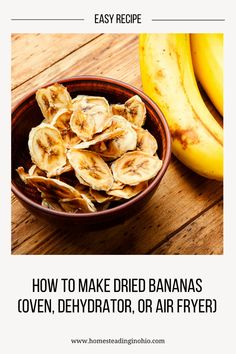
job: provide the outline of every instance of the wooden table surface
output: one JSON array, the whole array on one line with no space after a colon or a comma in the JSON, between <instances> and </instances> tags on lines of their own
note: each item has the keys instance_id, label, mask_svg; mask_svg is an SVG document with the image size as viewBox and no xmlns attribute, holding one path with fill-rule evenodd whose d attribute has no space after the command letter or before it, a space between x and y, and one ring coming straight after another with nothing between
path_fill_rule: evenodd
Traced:
<instances>
[{"instance_id":1,"label":"wooden table surface","mask_svg":"<svg viewBox=\"0 0 236 354\"><path fill-rule=\"evenodd\" d=\"M170 165L157 191L145 209L122 224L105 230L96 232L64 231L41 221L24 209L16 198L12 195L12 254L150 254L154 255L201 254L223 254L223 192L222 183L206 179L197 175L180 163L176 158L172 157ZM142 89L140 76L138 54L138 36L133 34L42 34L12 34L12 105L30 91L51 81L83 74L93 74L110 77L124 81Z\"/></svg>"}]
</instances>

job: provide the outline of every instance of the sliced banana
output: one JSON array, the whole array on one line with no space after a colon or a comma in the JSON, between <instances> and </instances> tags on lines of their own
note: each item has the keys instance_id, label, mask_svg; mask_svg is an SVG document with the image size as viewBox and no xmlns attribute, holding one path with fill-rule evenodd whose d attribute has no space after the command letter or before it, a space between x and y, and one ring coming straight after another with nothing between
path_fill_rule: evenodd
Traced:
<instances>
[{"instance_id":1,"label":"sliced banana","mask_svg":"<svg viewBox=\"0 0 236 354\"><path fill-rule=\"evenodd\" d=\"M77 104L77 102L82 100L85 96L86 95L77 95L76 97L72 99L72 110Z\"/></svg>"},{"instance_id":2,"label":"sliced banana","mask_svg":"<svg viewBox=\"0 0 236 354\"><path fill-rule=\"evenodd\" d=\"M138 184L144 181L146 181L156 176L162 165L162 161L156 156L152 156L144 152L140 151L134 151L123 154L124 155L112 163L111 167L113 174L115 180L125 184L133 186Z\"/></svg>"},{"instance_id":3,"label":"sliced banana","mask_svg":"<svg viewBox=\"0 0 236 354\"><path fill-rule=\"evenodd\" d=\"M103 203L113 200L115 198L111 195L108 195L107 193L103 191L99 191L91 189L90 188L90 193L93 198L94 198L96 202L100 204Z\"/></svg>"},{"instance_id":4,"label":"sliced banana","mask_svg":"<svg viewBox=\"0 0 236 354\"><path fill-rule=\"evenodd\" d=\"M32 165L28 171L28 175L31 176L43 176L45 177L46 175L44 171L43 171L34 164L35 165Z\"/></svg>"},{"instance_id":5,"label":"sliced banana","mask_svg":"<svg viewBox=\"0 0 236 354\"><path fill-rule=\"evenodd\" d=\"M26 184L28 183L27 179L29 176L29 174L25 172L24 168L21 166L16 169L16 170L21 180Z\"/></svg>"},{"instance_id":6,"label":"sliced banana","mask_svg":"<svg viewBox=\"0 0 236 354\"><path fill-rule=\"evenodd\" d=\"M58 194L54 195L50 194L45 190L45 192L41 193L42 201L42 206L44 206L50 209L57 210L57 211L76 212L92 212L96 211L96 208L92 202L90 198L88 198L83 192L83 194L79 192L76 197L72 198L64 198L60 199Z\"/></svg>"},{"instance_id":7,"label":"sliced banana","mask_svg":"<svg viewBox=\"0 0 236 354\"><path fill-rule=\"evenodd\" d=\"M46 88L39 89L36 93L36 99L39 106L43 115L47 122L48 123L50 123L57 112L62 108L70 109L72 104L71 98L69 92L68 94L67 88L60 84L56 83Z\"/></svg>"},{"instance_id":8,"label":"sliced banana","mask_svg":"<svg viewBox=\"0 0 236 354\"><path fill-rule=\"evenodd\" d=\"M121 116L112 116L113 124L115 124L121 128L119 129L123 129L125 133L120 136L114 137L115 138L110 138L106 143L106 149L101 150L103 151L98 151L99 147L99 146L95 148L97 152L101 154L101 156L107 160L112 160L116 159L124 154L125 152L130 151L136 149L137 141L137 134L130 123L123 117Z\"/></svg>"},{"instance_id":9,"label":"sliced banana","mask_svg":"<svg viewBox=\"0 0 236 354\"><path fill-rule=\"evenodd\" d=\"M137 94L122 104L114 104L110 106L104 97L96 96L78 95L72 99L66 88L60 84L56 84L40 89L36 92L36 99L42 112L44 119L41 124L30 131L28 145L33 164L27 174L22 166L16 170L23 182L35 188L41 193L42 205L47 208L54 210L72 213L101 211L110 208L113 202L132 198L144 190L148 185L148 181L156 175L162 166L162 162L157 155L157 143L154 137L146 130L140 127L144 124L146 113L145 105ZM61 178L61 174L71 171L71 173ZM79 182L75 186L75 176Z\"/></svg>"},{"instance_id":10,"label":"sliced banana","mask_svg":"<svg viewBox=\"0 0 236 354\"><path fill-rule=\"evenodd\" d=\"M100 141L102 142L98 143L100 152L102 152L106 150L107 149L106 145L104 141Z\"/></svg>"},{"instance_id":11,"label":"sliced banana","mask_svg":"<svg viewBox=\"0 0 236 354\"><path fill-rule=\"evenodd\" d=\"M76 145L75 148L80 149L86 149L90 147L91 145L95 145L99 143L102 143L102 148L104 152L107 148L106 145L106 141L111 139L115 139L120 137L124 135L126 135L127 123L129 124L123 117L113 116L112 118L111 125L101 133L95 135L93 139L89 141L83 142L79 144ZM126 122L126 123L123 122L122 123L122 118Z\"/></svg>"},{"instance_id":12,"label":"sliced banana","mask_svg":"<svg viewBox=\"0 0 236 354\"><path fill-rule=\"evenodd\" d=\"M95 125L93 117L84 113L79 105L80 104L76 104L70 120L70 126L72 130L82 141L86 141L91 140L94 134L94 127Z\"/></svg>"},{"instance_id":13,"label":"sliced banana","mask_svg":"<svg viewBox=\"0 0 236 354\"><path fill-rule=\"evenodd\" d=\"M52 198L57 199L75 199L73 198L81 197L80 193L74 188L68 184L59 180L40 176L30 176L26 178L27 183L28 182L36 188L37 188L39 192L44 193L44 195L49 196Z\"/></svg>"},{"instance_id":14,"label":"sliced banana","mask_svg":"<svg viewBox=\"0 0 236 354\"><path fill-rule=\"evenodd\" d=\"M81 184L87 187L91 187L90 186L79 174L75 171L75 175L79 182Z\"/></svg>"},{"instance_id":15,"label":"sliced banana","mask_svg":"<svg viewBox=\"0 0 236 354\"><path fill-rule=\"evenodd\" d=\"M60 206L67 212L75 213L82 212L94 212L96 211L96 207L94 205L86 196L82 195L83 196L71 199L60 199L59 202Z\"/></svg>"},{"instance_id":16,"label":"sliced banana","mask_svg":"<svg viewBox=\"0 0 236 354\"><path fill-rule=\"evenodd\" d=\"M114 181L114 182L111 189L110 188L110 192L112 190L119 190L123 189L126 185L120 182L116 181Z\"/></svg>"},{"instance_id":17,"label":"sliced banana","mask_svg":"<svg viewBox=\"0 0 236 354\"><path fill-rule=\"evenodd\" d=\"M110 107L107 101L104 97L94 96L82 96L84 97L78 99L73 102L76 104L78 104L83 113L88 117L92 118L94 122L94 134L101 132L108 127L111 123Z\"/></svg>"},{"instance_id":18,"label":"sliced banana","mask_svg":"<svg viewBox=\"0 0 236 354\"><path fill-rule=\"evenodd\" d=\"M43 207L53 210L60 211L64 211L64 210L57 201L56 201L52 199L43 198L41 204Z\"/></svg>"},{"instance_id":19,"label":"sliced banana","mask_svg":"<svg viewBox=\"0 0 236 354\"><path fill-rule=\"evenodd\" d=\"M157 142L153 135L147 130L133 125L133 127L136 131L137 135L137 150L139 150L147 153L151 155L154 155L156 152L158 148Z\"/></svg>"},{"instance_id":20,"label":"sliced banana","mask_svg":"<svg viewBox=\"0 0 236 354\"><path fill-rule=\"evenodd\" d=\"M135 196L147 188L149 182L145 181L133 186L126 186L122 189L114 189L107 192L107 194L113 196L123 199L129 199Z\"/></svg>"},{"instance_id":21,"label":"sliced banana","mask_svg":"<svg viewBox=\"0 0 236 354\"><path fill-rule=\"evenodd\" d=\"M85 196L92 202L96 202L96 199L91 195L90 191L90 187L87 186L80 183L78 183L74 188L78 191L79 191L80 194Z\"/></svg>"},{"instance_id":22,"label":"sliced banana","mask_svg":"<svg viewBox=\"0 0 236 354\"><path fill-rule=\"evenodd\" d=\"M65 166L61 167L57 169L47 173L47 177L51 178L52 177L57 177L64 173L68 172L73 171L73 170L72 166L67 162L69 161L67 161Z\"/></svg>"},{"instance_id":23,"label":"sliced banana","mask_svg":"<svg viewBox=\"0 0 236 354\"><path fill-rule=\"evenodd\" d=\"M70 125L70 121L72 113L72 111L64 108L58 111L54 117L51 123L60 133L63 140L66 148L68 149L75 145L76 144L78 144L81 140L72 130Z\"/></svg>"},{"instance_id":24,"label":"sliced banana","mask_svg":"<svg viewBox=\"0 0 236 354\"><path fill-rule=\"evenodd\" d=\"M74 188L81 194L85 194L89 193L89 188L86 186L80 183L77 183Z\"/></svg>"},{"instance_id":25,"label":"sliced banana","mask_svg":"<svg viewBox=\"0 0 236 354\"><path fill-rule=\"evenodd\" d=\"M98 190L102 190L106 191L110 189L113 183L113 179L111 171L108 166L105 162L97 153L86 150L81 150L74 148L72 148L67 155L70 163L76 172L76 176L80 176L92 189Z\"/></svg>"},{"instance_id":26,"label":"sliced banana","mask_svg":"<svg viewBox=\"0 0 236 354\"><path fill-rule=\"evenodd\" d=\"M125 104L118 104L112 105L112 113L116 115L120 115L127 119L130 123L134 124L141 127L144 124L146 116L146 108L140 97L137 94L126 101Z\"/></svg>"},{"instance_id":27,"label":"sliced banana","mask_svg":"<svg viewBox=\"0 0 236 354\"><path fill-rule=\"evenodd\" d=\"M104 202L104 203L97 204L97 211L103 211L109 209L111 205L111 203L109 200L108 202Z\"/></svg>"},{"instance_id":28,"label":"sliced banana","mask_svg":"<svg viewBox=\"0 0 236 354\"><path fill-rule=\"evenodd\" d=\"M37 165L41 170L45 171L51 175L55 174L55 171L63 167L66 163L66 153L62 138L58 130L54 127L48 124L43 123L38 126L31 129L29 136L28 144L31 157L33 163Z\"/></svg>"}]
</instances>

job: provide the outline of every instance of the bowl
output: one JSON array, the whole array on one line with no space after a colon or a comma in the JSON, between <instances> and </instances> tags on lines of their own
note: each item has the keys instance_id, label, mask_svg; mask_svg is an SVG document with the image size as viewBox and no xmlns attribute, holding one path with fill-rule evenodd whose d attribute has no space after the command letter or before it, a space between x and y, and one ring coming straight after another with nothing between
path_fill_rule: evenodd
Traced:
<instances>
[{"instance_id":1,"label":"bowl","mask_svg":"<svg viewBox=\"0 0 236 354\"><path fill-rule=\"evenodd\" d=\"M75 214L51 210L41 206L40 194L22 182L16 171L17 167L22 166L27 170L32 164L28 148L28 136L31 128L38 125L42 120L42 115L35 98L36 89L18 102L12 111L12 191L23 206L33 214L48 221L61 226L76 225L80 227L92 229L93 228L104 227L121 222L126 218L134 215L143 208L148 201L153 195L162 179L167 169L170 160L171 152L171 142L170 135L167 123L162 113L156 104L146 95L141 91L134 87L126 83L114 79L95 76L81 76L57 81L67 87L70 94L74 97L79 94L104 96L111 103L122 103L131 97L136 94L140 96L146 106L147 116L145 126L154 136L157 140L158 144L158 157L164 161L161 169L145 190L133 198L119 205L109 209L92 213L81 213ZM55 83L50 81L45 87Z\"/></svg>"}]
</instances>

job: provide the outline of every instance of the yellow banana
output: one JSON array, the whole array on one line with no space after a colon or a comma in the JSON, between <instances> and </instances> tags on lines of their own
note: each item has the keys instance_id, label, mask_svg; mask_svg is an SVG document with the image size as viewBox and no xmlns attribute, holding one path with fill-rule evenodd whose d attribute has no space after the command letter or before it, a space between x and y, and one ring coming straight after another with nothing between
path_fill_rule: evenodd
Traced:
<instances>
[{"instance_id":1,"label":"yellow banana","mask_svg":"<svg viewBox=\"0 0 236 354\"><path fill-rule=\"evenodd\" d=\"M223 117L223 34L213 33L203 33L201 34L190 34L191 50L194 70L197 78L200 82L203 87L217 109Z\"/></svg>"},{"instance_id":2,"label":"yellow banana","mask_svg":"<svg viewBox=\"0 0 236 354\"><path fill-rule=\"evenodd\" d=\"M141 73L144 91L155 101L162 111L168 123L172 137L172 149L174 154L186 165L194 171L201 175L212 179L223 180L223 129L214 118L207 108L200 94L195 77L192 64L189 34L140 34L140 59Z\"/></svg>"},{"instance_id":3,"label":"yellow banana","mask_svg":"<svg viewBox=\"0 0 236 354\"><path fill-rule=\"evenodd\" d=\"M223 128L223 118L212 102L209 98L205 91L204 91L200 85L197 86L199 86L199 90L203 99L205 104L209 111L213 116L220 126Z\"/></svg>"}]
</instances>

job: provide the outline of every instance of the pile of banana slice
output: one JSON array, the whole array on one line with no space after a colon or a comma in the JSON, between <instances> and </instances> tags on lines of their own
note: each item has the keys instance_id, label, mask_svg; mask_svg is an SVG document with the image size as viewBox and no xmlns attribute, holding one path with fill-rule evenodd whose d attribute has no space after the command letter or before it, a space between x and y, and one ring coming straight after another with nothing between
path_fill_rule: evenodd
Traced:
<instances>
[{"instance_id":1,"label":"pile of banana slice","mask_svg":"<svg viewBox=\"0 0 236 354\"><path fill-rule=\"evenodd\" d=\"M41 194L43 206L50 209L73 213L94 212L107 209L119 202L132 198L144 190L148 185L148 181L155 177L162 166L162 162L157 155L157 142L150 132L142 127L145 123L146 113L146 108L140 97L136 95L127 100L124 104L114 104L110 105L104 97L79 95L72 99L65 86L57 83L45 88L39 89L36 94L36 99L43 115L41 124L31 129L29 136L28 145L31 158L33 164L27 173L22 166L16 170L23 182L37 189Z\"/></svg>"}]
</instances>

